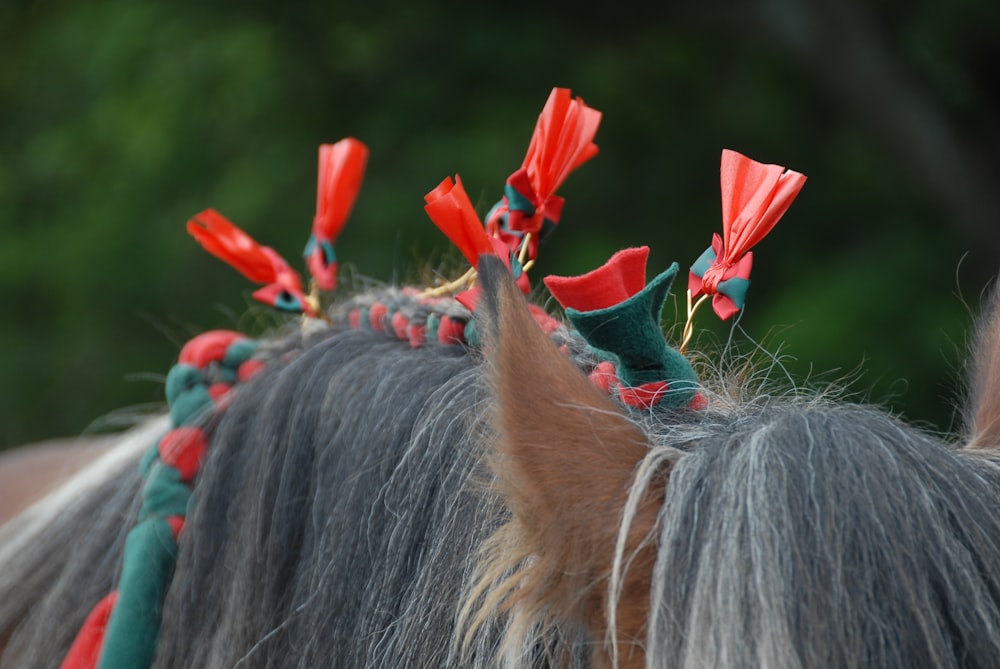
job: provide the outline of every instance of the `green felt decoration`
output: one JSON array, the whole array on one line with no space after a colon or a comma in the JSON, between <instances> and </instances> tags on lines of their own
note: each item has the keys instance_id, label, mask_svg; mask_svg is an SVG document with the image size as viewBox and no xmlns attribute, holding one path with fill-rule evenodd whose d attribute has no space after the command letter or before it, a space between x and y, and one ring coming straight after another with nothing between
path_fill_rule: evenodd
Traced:
<instances>
[{"instance_id":1,"label":"green felt decoration","mask_svg":"<svg viewBox=\"0 0 1000 669\"><path fill-rule=\"evenodd\" d=\"M143 455L139 463L139 471L144 480L148 477L153 466L159 462L159 439L153 448L148 449Z\"/></svg>"},{"instance_id":2,"label":"green felt decoration","mask_svg":"<svg viewBox=\"0 0 1000 669\"><path fill-rule=\"evenodd\" d=\"M249 339L242 339L236 341L229 346L222 361L222 365L227 368L235 370L241 364L249 359L257 349L259 345L257 341Z\"/></svg>"},{"instance_id":3,"label":"green felt decoration","mask_svg":"<svg viewBox=\"0 0 1000 669\"><path fill-rule=\"evenodd\" d=\"M165 387L165 391L167 402L172 405L178 396L188 390L197 386L204 386L206 382L205 378L201 371L192 365L177 363L169 371L166 378Z\"/></svg>"},{"instance_id":4,"label":"green felt decoration","mask_svg":"<svg viewBox=\"0 0 1000 669\"><path fill-rule=\"evenodd\" d=\"M126 540L122 573L119 583L119 594L108 624L97 669L133 669L150 666L155 656L163 598L176 557L177 547L171 528L164 518L157 517L143 520L131 530Z\"/></svg>"},{"instance_id":5,"label":"green felt decoration","mask_svg":"<svg viewBox=\"0 0 1000 669\"><path fill-rule=\"evenodd\" d=\"M742 309L745 304L747 294L750 284L750 280L739 277L735 277L719 282L718 291L730 297L738 308Z\"/></svg>"},{"instance_id":6,"label":"green felt decoration","mask_svg":"<svg viewBox=\"0 0 1000 669\"><path fill-rule=\"evenodd\" d=\"M437 335L440 319L438 315L434 313L432 313L427 316L425 324L425 329L426 339L429 343L437 340Z\"/></svg>"},{"instance_id":7,"label":"green felt decoration","mask_svg":"<svg viewBox=\"0 0 1000 669\"><path fill-rule=\"evenodd\" d=\"M520 211L529 217L535 215L536 209L532 202L516 189L508 183L504 188L504 192L508 202L508 209L512 211Z\"/></svg>"},{"instance_id":8,"label":"green felt decoration","mask_svg":"<svg viewBox=\"0 0 1000 669\"><path fill-rule=\"evenodd\" d=\"M643 289L622 302L607 308L583 312L568 308L565 315L591 346L615 355L618 360L618 375L623 385L635 387L647 383L666 381L670 386L658 405L667 408L680 408L688 405L693 398L698 387L698 379L689 361L680 353L666 344L660 324L663 305L679 267L674 262L669 268L650 281Z\"/></svg>"},{"instance_id":9,"label":"green felt decoration","mask_svg":"<svg viewBox=\"0 0 1000 669\"><path fill-rule=\"evenodd\" d=\"M186 516L190 493L190 489L182 482L180 472L173 467L160 462L150 468L143 490L143 503L140 513L140 519L156 516L162 517L173 516Z\"/></svg>"},{"instance_id":10,"label":"green felt decoration","mask_svg":"<svg viewBox=\"0 0 1000 669\"><path fill-rule=\"evenodd\" d=\"M468 345L472 347L479 347L478 331L475 319L470 319L465 326L463 336Z\"/></svg>"},{"instance_id":11,"label":"green felt decoration","mask_svg":"<svg viewBox=\"0 0 1000 669\"><path fill-rule=\"evenodd\" d=\"M172 423L175 427L194 423L204 410L211 406L211 397L206 386L200 385L189 389L175 397L174 401L170 403L170 414Z\"/></svg>"}]
</instances>

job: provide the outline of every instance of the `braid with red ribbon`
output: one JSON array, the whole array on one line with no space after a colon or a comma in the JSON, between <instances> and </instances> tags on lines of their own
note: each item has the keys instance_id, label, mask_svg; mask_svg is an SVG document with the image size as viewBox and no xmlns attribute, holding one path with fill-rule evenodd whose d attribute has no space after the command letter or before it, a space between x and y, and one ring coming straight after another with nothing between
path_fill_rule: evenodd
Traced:
<instances>
[{"instance_id":1,"label":"braid with red ribbon","mask_svg":"<svg viewBox=\"0 0 1000 669\"><path fill-rule=\"evenodd\" d=\"M195 337L183 347L178 362L167 375L166 390L172 428L143 457L139 467L143 475L142 504L137 522L126 538L122 568L117 589L103 598L87 617L60 669L133 669L150 666L155 656L162 604L176 558L178 536L182 532L190 495L190 487L197 474L209 445L206 429L210 418L224 410L230 389L259 372L264 363L252 358L258 343L232 331L210 331Z\"/></svg>"},{"instance_id":2,"label":"braid with red ribbon","mask_svg":"<svg viewBox=\"0 0 1000 669\"><path fill-rule=\"evenodd\" d=\"M727 149L722 155L723 232L690 268L687 319L680 348L667 345L660 324L662 307L679 268L675 263L646 283L647 247L621 250L600 268L576 277L546 276L545 285L564 309L570 326L563 325L537 306L528 305L536 321L567 355L578 357L592 382L628 407L639 410L687 411L706 407L695 370L684 355L696 308L711 296L715 312L725 320L742 309L752 262L751 248L771 230L801 189L806 177L778 165L764 165ZM192 485L207 451L212 423L226 409L233 387L257 373L266 364L255 354L259 343L232 331L213 331L197 336L185 345L165 380L172 427L139 463L144 479L140 517L126 539L119 586L94 606L62 664L62 669L141 669L153 663L159 633L160 612L177 553L177 540L183 529ZM559 221L564 199L554 194L570 173L598 152L593 140L602 115L565 89L554 88L539 118L523 165L507 179L503 199L481 221L458 177L445 179L425 196L425 211L437 227L458 247L472 268L460 279L431 289L389 289L376 296L361 295L345 303L343 327L381 331L416 348L428 344L478 346L475 315L481 297L475 274L484 255L498 257L525 294L529 291L526 272L535 261L539 239ZM215 210L208 209L191 218L186 228L204 248L262 286L253 297L279 310L306 315L309 323L332 319L320 307L317 291L335 289L338 264L332 246L354 204L368 158L368 148L354 138L320 146L316 217L304 255L314 283L307 297L298 273L270 247L262 246Z\"/></svg>"}]
</instances>

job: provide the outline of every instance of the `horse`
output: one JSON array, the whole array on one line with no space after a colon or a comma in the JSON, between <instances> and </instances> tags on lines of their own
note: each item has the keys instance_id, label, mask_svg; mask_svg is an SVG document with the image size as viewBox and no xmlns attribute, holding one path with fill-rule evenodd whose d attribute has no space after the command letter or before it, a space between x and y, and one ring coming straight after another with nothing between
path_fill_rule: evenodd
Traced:
<instances>
[{"instance_id":1,"label":"horse","mask_svg":"<svg viewBox=\"0 0 1000 669\"><path fill-rule=\"evenodd\" d=\"M970 347L963 431L949 439L910 424L880 407L854 402L835 392L785 388L761 376L752 361L694 346L687 325L679 347L668 346L659 319L678 266L645 281L646 248L627 249L585 276L546 279L558 310L525 280L541 235L554 224L562 205L538 197L537 171L524 168L510 177L502 205L479 222L459 183L447 178L426 197L428 214L458 245L473 267L462 280L433 288L360 283L324 307L284 262L213 211L192 218L188 228L198 241L264 287L255 297L303 315L257 341L234 332L208 332L188 342L165 382L168 407L45 484L55 487L0 526L0 667L283 667L418 668L993 667L1000 657L1000 287L986 305ZM759 213L752 226L736 212L690 272L688 319L706 299L724 319L741 310L750 264L747 250L786 209L805 177L723 152L723 180ZM336 283L332 242L347 204L334 219L319 216L307 250L317 280ZM355 188L366 153L352 142L321 152L321 185L345 163ZM576 105L581 140L569 166L592 156L596 116ZM764 196L742 187L746 178L768 187ZM568 93L553 91L556 107L569 108Z\"/></svg>"},{"instance_id":2,"label":"horse","mask_svg":"<svg viewBox=\"0 0 1000 669\"><path fill-rule=\"evenodd\" d=\"M723 376L703 381L706 408L637 413L614 402L580 371L598 363L564 325L546 335L501 262L481 262L482 308L476 312L481 346L437 344L415 348L385 326L288 333L269 342L263 354L273 363L240 387L213 428L212 445L195 485L175 567L165 599L155 667L399 667L992 666L1000 655L1000 451L1000 299L994 297L971 356L967 431L953 444L909 426L882 410L819 396L768 394ZM163 418L136 429L94 462L87 485L4 526L0 551L0 640L4 667L57 667L91 606L114 584L128 523L138 511L140 445L164 427ZM359 295L339 308L339 324L361 305L392 304L415 319L426 306L405 291L388 287Z\"/></svg>"},{"instance_id":3,"label":"horse","mask_svg":"<svg viewBox=\"0 0 1000 669\"><path fill-rule=\"evenodd\" d=\"M18 515L31 505L59 486L109 448L115 441L112 436L91 435L84 437L49 440L0 451L0 490L4 491L0 497L0 525Z\"/></svg>"}]
</instances>

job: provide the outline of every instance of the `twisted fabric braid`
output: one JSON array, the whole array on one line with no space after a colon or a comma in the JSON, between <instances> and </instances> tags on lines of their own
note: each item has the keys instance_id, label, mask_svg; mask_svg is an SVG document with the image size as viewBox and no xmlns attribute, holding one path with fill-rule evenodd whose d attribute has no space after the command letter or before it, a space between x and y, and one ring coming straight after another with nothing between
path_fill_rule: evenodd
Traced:
<instances>
[{"instance_id":1,"label":"twisted fabric braid","mask_svg":"<svg viewBox=\"0 0 1000 669\"><path fill-rule=\"evenodd\" d=\"M82 669L95 666L101 669L131 669L150 665L155 655L160 622L161 607L177 555L177 540L183 529L193 482L209 444L210 423L226 406L228 395L234 385L245 381L261 369L264 363L252 358L258 343L235 332L218 330L204 333L189 341L182 349L178 362L168 373L166 386L172 429L160 438L141 460L140 469L143 476L142 503L137 522L127 536L118 587L100 601L89 616L62 664L62 669Z\"/></svg>"}]
</instances>

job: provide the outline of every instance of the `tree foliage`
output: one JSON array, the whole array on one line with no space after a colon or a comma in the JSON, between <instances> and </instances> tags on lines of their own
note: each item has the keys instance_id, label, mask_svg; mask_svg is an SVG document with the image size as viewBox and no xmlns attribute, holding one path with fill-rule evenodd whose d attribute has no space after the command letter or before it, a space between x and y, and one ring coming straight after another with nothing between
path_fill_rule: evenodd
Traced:
<instances>
[{"instance_id":1,"label":"tree foliage","mask_svg":"<svg viewBox=\"0 0 1000 669\"><path fill-rule=\"evenodd\" d=\"M446 175L459 173L482 211L499 198L504 178L520 164L535 118L552 86L567 86L605 114L597 140L602 153L566 183L563 224L542 249L537 274L587 272L623 245L651 245L651 271L695 260L719 226L718 159L724 146L804 172L810 181L777 230L758 247L753 290L734 342L764 341L793 378L831 378L863 368L853 387L917 420L950 430L967 328L1000 256L1000 232L989 196L997 185L996 34L1000 10L985 0L852 3L766 1L612 12L575 6L388 3L151 2L95 1L5 4L0 11L0 298L5 307L0 330L0 446L114 426L116 417L162 401L162 377L185 339L206 328L237 327L255 334L276 321L248 303L250 288L239 275L201 251L183 230L187 217L211 205L294 262L301 256L315 204L316 146L353 134L372 148L366 181L337 253L359 276L401 281L448 260L452 251L422 212L422 196ZM698 325L724 342L730 331L702 316Z\"/></svg>"}]
</instances>

